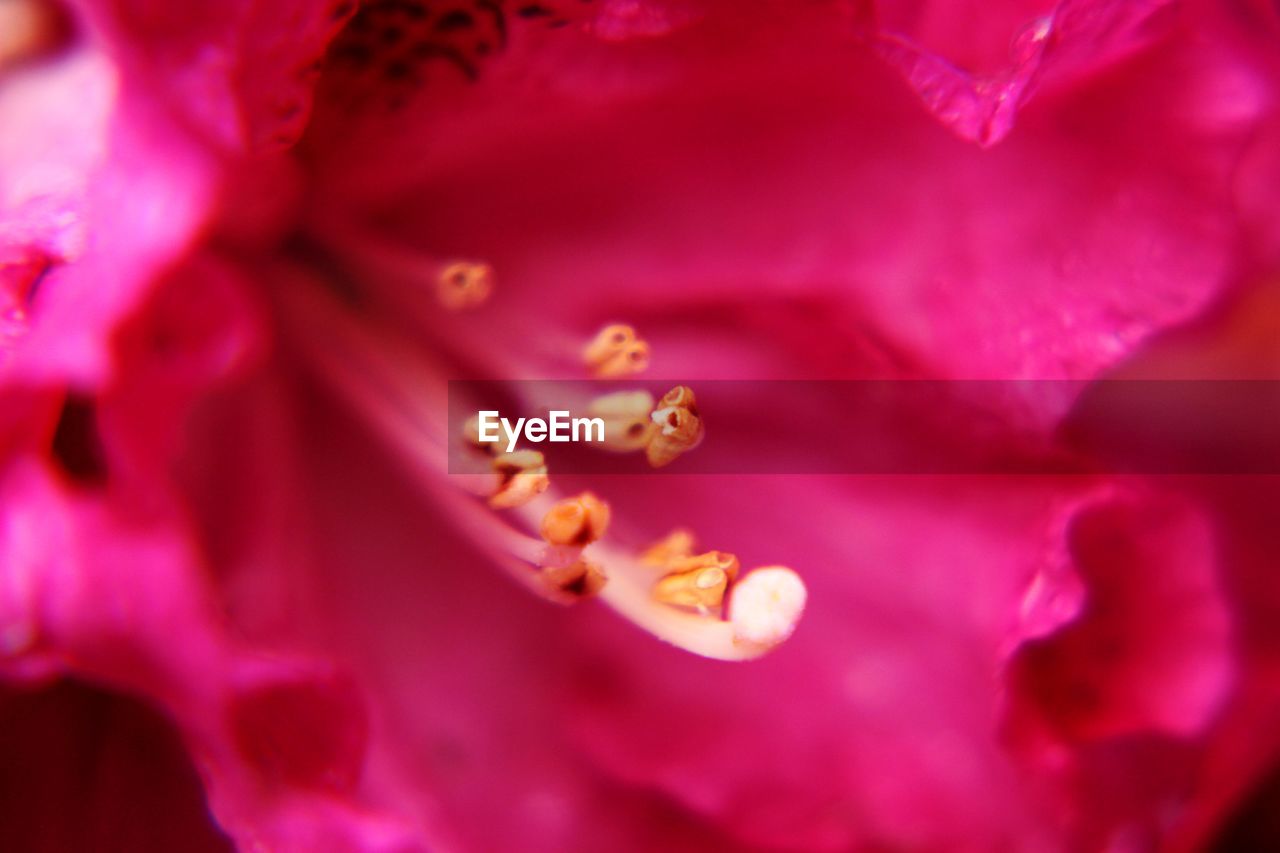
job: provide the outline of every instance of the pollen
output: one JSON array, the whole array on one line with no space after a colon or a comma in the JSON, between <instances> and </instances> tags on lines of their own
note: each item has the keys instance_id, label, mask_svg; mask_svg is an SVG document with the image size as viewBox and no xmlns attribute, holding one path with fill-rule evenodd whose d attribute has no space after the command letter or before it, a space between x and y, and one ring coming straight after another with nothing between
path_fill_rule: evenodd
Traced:
<instances>
[{"instance_id":1,"label":"pollen","mask_svg":"<svg viewBox=\"0 0 1280 853\"><path fill-rule=\"evenodd\" d=\"M682 454L696 447L704 437L704 428L692 390L685 386L676 386L660 400L650 417L655 429L646 448L646 456L652 467L662 467L669 464Z\"/></svg>"},{"instance_id":2,"label":"pollen","mask_svg":"<svg viewBox=\"0 0 1280 853\"><path fill-rule=\"evenodd\" d=\"M695 544L695 539L692 532L684 528L677 528L644 551L640 557L640 561L643 565L658 567L666 567L676 559L692 555Z\"/></svg>"},{"instance_id":3,"label":"pollen","mask_svg":"<svg viewBox=\"0 0 1280 853\"><path fill-rule=\"evenodd\" d=\"M607 449L624 452L640 450L647 447L656 429L651 420L654 404L653 396L645 391L624 391L604 395L593 400L588 407L588 415L604 420L604 445Z\"/></svg>"},{"instance_id":4,"label":"pollen","mask_svg":"<svg viewBox=\"0 0 1280 853\"><path fill-rule=\"evenodd\" d=\"M497 490L488 501L492 507L501 509L522 506L546 490L549 485L549 477L543 454L532 450L520 450L509 453L504 453L492 460L492 467L499 479Z\"/></svg>"},{"instance_id":5,"label":"pollen","mask_svg":"<svg viewBox=\"0 0 1280 853\"><path fill-rule=\"evenodd\" d=\"M437 278L437 293L440 303L450 311L462 311L476 308L487 301L492 292L494 283L494 275L492 267L485 263L458 261L444 265Z\"/></svg>"},{"instance_id":6,"label":"pollen","mask_svg":"<svg viewBox=\"0 0 1280 853\"><path fill-rule=\"evenodd\" d=\"M732 626L735 643L748 646L770 648L786 640L793 632L803 612L807 598L806 588L800 577L789 568L778 566L758 568L747 574L734 586L729 605L729 620Z\"/></svg>"},{"instance_id":7,"label":"pollen","mask_svg":"<svg viewBox=\"0 0 1280 853\"><path fill-rule=\"evenodd\" d=\"M502 444L498 442L485 442L480 440L479 415L468 418L463 427L463 440L468 447L488 453L499 454L502 450Z\"/></svg>"},{"instance_id":8,"label":"pollen","mask_svg":"<svg viewBox=\"0 0 1280 853\"><path fill-rule=\"evenodd\" d=\"M583 351L583 360L594 377L603 379L634 375L646 369L649 363L650 350L648 344L639 338L631 325L613 324L602 329Z\"/></svg>"},{"instance_id":9,"label":"pollen","mask_svg":"<svg viewBox=\"0 0 1280 853\"><path fill-rule=\"evenodd\" d=\"M568 565L543 568L540 577L552 596L563 601L572 602L592 597L601 591L607 583L607 577L599 566L589 561L578 560Z\"/></svg>"},{"instance_id":10,"label":"pollen","mask_svg":"<svg viewBox=\"0 0 1280 853\"><path fill-rule=\"evenodd\" d=\"M695 608L701 611L722 606L727 587L736 579L740 565L736 556L725 552L713 551L701 555L677 557L666 566L673 571L655 583L652 593L655 599L665 604Z\"/></svg>"},{"instance_id":11,"label":"pollen","mask_svg":"<svg viewBox=\"0 0 1280 853\"><path fill-rule=\"evenodd\" d=\"M610 520L610 510L608 504L589 491L575 497L559 501L546 513L541 522L540 533L543 539L552 545L567 546L584 546L598 540L604 536Z\"/></svg>"}]
</instances>

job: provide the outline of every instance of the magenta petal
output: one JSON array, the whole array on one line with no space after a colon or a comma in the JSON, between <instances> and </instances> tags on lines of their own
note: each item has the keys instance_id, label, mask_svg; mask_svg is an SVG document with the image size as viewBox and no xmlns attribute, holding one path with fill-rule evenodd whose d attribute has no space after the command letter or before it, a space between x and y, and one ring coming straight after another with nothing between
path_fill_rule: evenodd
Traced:
<instances>
[{"instance_id":1,"label":"magenta petal","mask_svg":"<svg viewBox=\"0 0 1280 853\"><path fill-rule=\"evenodd\" d=\"M291 145L305 125L309 114L311 89L318 74L317 65L328 42L354 10L356 4L339 0L291 0L271 3L248 0L213 2L206 0L177 6L156 0L124 0L112 3L83 0L84 16L122 69L127 84L149 89L175 113L183 116L216 143L230 147L275 148Z\"/></svg>"},{"instance_id":2,"label":"magenta petal","mask_svg":"<svg viewBox=\"0 0 1280 853\"><path fill-rule=\"evenodd\" d=\"M1230 642L1230 616L1216 577L1219 568L1211 535L1203 518L1171 501L1122 497L1083 507L1075 516L1068 534L1072 556L1085 588L1084 606L1077 618L1046 637L1028 642L1013 656L1011 675L1014 726L1024 725L1034 718L1057 738L1085 740L1151 731L1190 735L1202 730L1225 696L1233 670Z\"/></svg>"},{"instance_id":3,"label":"magenta petal","mask_svg":"<svg viewBox=\"0 0 1280 853\"><path fill-rule=\"evenodd\" d=\"M919 46L909 36L877 26L873 15L865 12L861 23L871 44L889 64L899 71L929 109L941 122L962 138L986 146L999 142L1012 130L1017 113L1041 83L1081 76L1142 47L1167 28L1172 0L1064 0L1045 15L1024 20L1021 29L1008 32L1010 63L1000 71L980 74L957 67L954 60ZM957 22L948 34L954 38L975 25L971 20ZM982 17L985 9L973 9L970 14Z\"/></svg>"},{"instance_id":4,"label":"magenta petal","mask_svg":"<svg viewBox=\"0 0 1280 853\"><path fill-rule=\"evenodd\" d=\"M259 672L250 674L236 685L228 705L229 722L236 742L247 762L258 770L264 783L289 785L302 788L349 792L357 783L363 762L368 734L368 722L355 686L337 676L295 675Z\"/></svg>"}]
</instances>

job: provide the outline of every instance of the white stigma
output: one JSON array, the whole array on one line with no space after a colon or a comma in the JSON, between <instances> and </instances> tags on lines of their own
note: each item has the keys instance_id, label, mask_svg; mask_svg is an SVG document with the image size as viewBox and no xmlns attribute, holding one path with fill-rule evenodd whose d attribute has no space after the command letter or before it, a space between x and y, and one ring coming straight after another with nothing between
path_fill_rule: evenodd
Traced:
<instances>
[{"instance_id":1,"label":"white stigma","mask_svg":"<svg viewBox=\"0 0 1280 853\"><path fill-rule=\"evenodd\" d=\"M773 566L754 570L743 577L733 588L729 605L729 616L733 631L735 642L765 647L773 647L787 639L795 629L806 604L807 590L801 578L793 570L780 566Z\"/></svg>"}]
</instances>

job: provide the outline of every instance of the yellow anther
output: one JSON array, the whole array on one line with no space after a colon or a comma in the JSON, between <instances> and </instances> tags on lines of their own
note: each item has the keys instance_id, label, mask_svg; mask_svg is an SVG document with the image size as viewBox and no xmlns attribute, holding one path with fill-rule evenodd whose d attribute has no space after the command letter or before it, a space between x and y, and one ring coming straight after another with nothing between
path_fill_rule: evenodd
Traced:
<instances>
[{"instance_id":1,"label":"yellow anther","mask_svg":"<svg viewBox=\"0 0 1280 853\"><path fill-rule=\"evenodd\" d=\"M458 311L474 308L484 303L492 293L494 276L492 268L488 264L460 261L446 265L440 272L437 282L437 294L441 304L449 310Z\"/></svg>"},{"instance_id":2,"label":"yellow anther","mask_svg":"<svg viewBox=\"0 0 1280 853\"><path fill-rule=\"evenodd\" d=\"M610 510L607 504L591 492L585 492L579 496L559 501L543 517L540 528L541 537L550 544L564 546L584 546L602 538L610 521Z\"/></svg>"},{"instance_id":3,"label":"yellow anther","mask_svg":"<svg viewBox=\"0 0 1280 853\"><path fill-rule=\"evenodd\" d=\"M547 489L549 485L548 473L543 454L533 450L520 450L509 453L503 453L492 461L492 468L499 478L498 490L488 500L493 508L510 508L523 505Z\"/></svg>"},{"instance_id":4,"label":"yellow anther","mask_svg":"<svg viewBox=\"0 0 1280 853\"><path fill-rule=\"evenodd\" d=\"M512 436L505 422L499 422L496 430L497 440L491 441L482 441L480 437L480 419L478 414L467 419L463 426L462 432L463 440L467 446L486 452L495 456L505 453L507 448L510 444ZM491 434L494 427L490 424Z\"/></svg>"},{"instance_id":5,"label":"yellow anther","mask_svg":"<svg viewBox=\"0 0 1280 853\"><path fill-rule=\"evenodd\" d=\"M639 339L631 325L615 324L603 328L583 351L583 360L596 378L613 378L635 374L644 370L649 364L649 344Z\"/></svg>"},{"instance_id":6,"label":"yellow anther","mask_svg":"<svg viewBox=\"0 0 1280 853\"><path fill-rule=\"evenodd\" d=\"M484 442L479 439L479 418L477 414L469 418L463 426L463 439L467 446L490 453L496 454L501 452L503 448L503 442Z\"/></svg>"},{"instance_id":7,"label":"yellow anther","mask_svg":"<svg viewBox=\"0 0 1280 853\"><path fill-rule=\"evenodd\" d=\"M696 414L696 399L692 390L686 386L680 385L674 387L669 391L658 401L657 408L661 409L671 407L690 409Z\"/></svg>"},{"instance_id":8,"label":"yellow anther","mask_svg":"<svg viewBox=\"0 0 1280 853\"><path fill-rule=\"evenodd\" d=\"M639 450L647 446L657 429L651 419L654 403L653 396L645 391L626 391L608 394L595 399L588 407L588 414L592 417L600 417L604 422L604 444L606 448L618 451L630 451Z\"/></svg>"},{"instance_id":9,"label":"yellow anther","mask_svg":"<svg viewBox=\"0 0 1280 853\"><path fill-rule=\"evenodd\" d=\"M655 467L665 466L683 453L694 448L703 438L704 430L693 393L687 386L676 386L661 399L651 416L651 421L656 427L646 448L646 455L650 464Z\"/></svg>"},{"instance_id":10,"label":"yellow anther","mask_svg":"<svg viewBox=\"0 0 1280 853\"><path fill-rule=\"evenodd\" d=\"M605 585L608 579L601 568L593 563L581 560L565 566L548 567L541 570L540 577L553 597L562 601L575 601L595 596Z\"/></svg>"},{"instance_id":11,"label":"yellow anther","mask_svg":"<svg viewBox=\"0 0 1280 853\"><path fill-rule=\"evenodd\" d=\"M657 582L653 588L653 595L656 600L666 604L697 608L701 610L718 607L722 604L727 587L738 576L739 562L736 556L725 552L712 551L697 556L677 557L667 565L674 571Z\"/></svg>"},{"instance_id":12,"label":"yellow anther","mask_svg":"<svg viewBox=\"0 0 1280 853\"><path fill-rule=\"evenodd\" d=\"M695 538L691 531L681 528L673 531L665 537L648 548L640 557L640 562L645 565L657 567L665 567L678 558L687 557L691 555L695 546Z\"/></svg>"}]
</instances>

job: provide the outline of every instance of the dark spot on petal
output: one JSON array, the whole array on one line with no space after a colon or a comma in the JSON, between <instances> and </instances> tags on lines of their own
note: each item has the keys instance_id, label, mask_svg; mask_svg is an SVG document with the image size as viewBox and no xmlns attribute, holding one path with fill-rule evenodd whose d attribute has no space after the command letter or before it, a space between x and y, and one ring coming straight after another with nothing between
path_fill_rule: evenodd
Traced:
<instances>
[{"instance_id":1,"label":"dark spot on petal","mask_svg":"<svg viewBox=\"0 0 1280 853\"><path fill-rule=\"evenodd\" d=\"M435 28L441 32L449 32L472 27L475 25L475 19L470 13L463 10L453 10L446 14L436 23Z\"/></svg>"},{"instance_id":2,"label":"dark spot on petal","mask_svg":"<svg viewBox=\"0 0 1280 853\"><path fill-rule=\"evenodd\" d=\"M52 441L52 454L55 460L71 480L80 484L96 486L105 483L108 472L104 451L99 432L96 405L90 398L73 395L67 398L55 429Z\"/></svg>"},{"instance_id":3,"label":"dark spot on petal","mask_svg":"<svg viewBox=\"0 0 1280 853\"><path fill-rule=\"evenodd\" d=\"M347 41L337 47L334 51L334 59L359 67L365 67L370 63L373 57L373 52L368 46L357 42Z\"/></svg>"},{"instance_id":4,"label":"dark spot on petal","mask_svg":"<svg viewBox=\"0 0 1280 853\"><path fill-rule=\"evenodd\" d=\"M1280 849L1280 766L1275 766L1248 791L1242 797L1233 814L1229 815L1208 849L1213 853L1252 853L1256 851Z\"/></svg>"},{"instance_id":5,"label":"dark spot on petal","mask_svg":"<svg viewBox=\"0 0 1280 853\"><path fill-rule=\"evenodd\" d=\"M0 800L5 806L5 817L0 823L0 851L182 851L186 853L231 853L235 849L210 816L200 777L178 731L166 713L138 700L72 680L36 688L0 687Z\"/></svg>"},{"instance_id":6,"label":"dark spot on petal","mask_svg":"<svg viewBox=\"0 0 1280 853\"><path fill-rule=\"evenodd\" d=\"M517 15L525 19L532 19L540 17L549 17L553 14L548 8L535 4L530 4L520 7L517 11Z\"/></svg>"}]
</instances>

